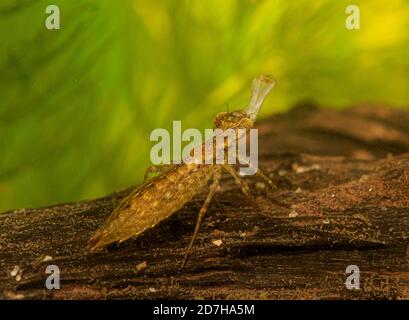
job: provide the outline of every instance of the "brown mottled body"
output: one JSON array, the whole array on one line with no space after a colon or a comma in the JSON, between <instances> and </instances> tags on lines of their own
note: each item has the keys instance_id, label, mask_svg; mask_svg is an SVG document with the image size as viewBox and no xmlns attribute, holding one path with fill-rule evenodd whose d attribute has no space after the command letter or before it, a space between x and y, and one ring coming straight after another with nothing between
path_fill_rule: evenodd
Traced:
<instances>
[{"instance_id":1,"label":"brown mottled body","mask_svg":"<svg viewBox=\"0 0 409 320\"><path fill-rule=\"evenodd\" d=\"M139 235L147 229L155 226L181 208L198 193L212 180L207 197L199 213L194 232L182 264L184 266L199 230L200 224L214 195L218 188L221 174L223 168L232 175L244 194L252 199L248 186L228 163L215 164L217 143L215 135L210 142L214 147L209 155L213 160L208 164L186 163L175 165L159 176L145 183L126 198L122 202L113 212L106 222L97 230L90 240L90 250L96 250L113 243L120 242ZM247 135L252 127L259 109L265 97L274 85L274 80L269 76L260 76L253 81L253 91L248 110L239 110L219 113L214 120L215 128L224 132L229 129L233 129L237 140L238 136L238 129L246 129ZM204 143L199 151L203 160L207 151ZM271 181L258 170L257 174L274 187ZM226 140L224 146L225 152L229 148ZM193 150L191 156L196 159ZM238 152L235 157L240 159Z\"/></svg>"},{"instance_id":2,"label":"brown mottled body","mask_svg":"<svg viewBox=\"0 0 409 320\"><path fill-rule=\"evenodd\" d=\"M206 186L210 178L220 169L220 165L188 164L175 165L175 166L165 173L147 182L128 196L114 211L108 219L92 238L90 243L92 250L104 247L112 243L118 242L122 242L132 237L139 235L147 229L153 227L179 209L196 195L202 188Z\"/></svg>"}]
</instances>

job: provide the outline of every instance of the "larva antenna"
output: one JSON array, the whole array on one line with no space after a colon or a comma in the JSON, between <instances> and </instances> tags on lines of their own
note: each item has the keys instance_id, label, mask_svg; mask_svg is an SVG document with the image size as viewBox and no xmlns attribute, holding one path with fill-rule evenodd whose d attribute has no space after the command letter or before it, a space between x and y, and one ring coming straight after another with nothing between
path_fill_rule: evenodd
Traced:
<instances>
[{"instance_id":1,"label":"larva antenna","mask_svg":"<svg viewBox=\"0 0 409 320\"><path fill-rule=\"evenodd\" d=\"M272 89L276 83L275 79L270 75L261 75L253 80L252 85L252 93L250 101L248 107L246 111L250 117L252 121L255 121L260 108L267 95Z\"/></svg>"}]
</instances>

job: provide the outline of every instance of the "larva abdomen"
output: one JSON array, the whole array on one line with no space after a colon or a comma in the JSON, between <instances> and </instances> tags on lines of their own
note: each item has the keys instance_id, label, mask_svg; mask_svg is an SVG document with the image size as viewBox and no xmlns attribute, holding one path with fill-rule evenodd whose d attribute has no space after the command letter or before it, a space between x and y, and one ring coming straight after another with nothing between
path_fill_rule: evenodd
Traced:
<instances>
[{"instance_id":1,"label":"larva abdomen","mask_svg":"<svg viewBox=\"0 0 409 320\"><path fill-rule=\"evenodd\" d=\"M138 235L148 229L153 227L179 209L196 195L207 183L210 178L217 169L215 165L184 164L175 167L161 176L145 184L125 198L119 206L114 211L101 228L100 227L90 240L90 246L91 250L96 250L116 242L121 242Z\"/></svg>"}]
</instances>

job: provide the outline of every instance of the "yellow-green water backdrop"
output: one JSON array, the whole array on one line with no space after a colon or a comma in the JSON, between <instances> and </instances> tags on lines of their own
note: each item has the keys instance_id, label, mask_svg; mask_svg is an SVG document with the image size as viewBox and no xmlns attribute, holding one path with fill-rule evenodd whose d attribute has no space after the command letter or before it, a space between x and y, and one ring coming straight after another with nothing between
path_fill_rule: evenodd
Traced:
<instances>
[{"instance_id":1,"label":"yellow-green water backdrop","mask_svg":"<svg viewBox=\"0 0 409 320\"><path fill-rule=\"evenodd\" d=\"M263 107L262 116L286 110L299 101L310 100L327 107L342 107L361 102L375 102L404 107L409 103L409 1L399 0L280 0L272 1L238 0L153 1L119 0L1 0L0 9L0 211L21 207L33 207L97 197L140 182L145 168L149 164L150 132L157 127L171 128L173 120L182 120L183 128L211 128L211 120L215 113L247 104L251 79L261 73L273 73L278 80L278 85ZM59 5L61 15L61 30L47 30L44 23L46 18L45 8L51 4ZM347 30L345 9L352 3L360 8L360 30Z\"/></svg>"}]
</instances>

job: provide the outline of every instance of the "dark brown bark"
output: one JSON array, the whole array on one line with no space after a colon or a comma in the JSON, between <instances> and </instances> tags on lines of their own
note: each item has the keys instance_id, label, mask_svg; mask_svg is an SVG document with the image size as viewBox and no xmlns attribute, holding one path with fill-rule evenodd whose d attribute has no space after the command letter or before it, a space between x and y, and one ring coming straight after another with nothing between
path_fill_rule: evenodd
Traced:
<instances>
[{"instance_id":1,"label":"dark brown bark","mask_svg":"<svg viewBox=\"0 0 409 320\"><path fill-rule=\"evenodd\" d=\"M270 174L280 188L273 193L255 177L247 178L259 205L258 210L242 196L232 179L224 176L220 190L211 204L188 264L183 272L177 271L192 233L196 217L206 194L206 189L175 214L139 237L111 247L101 253L89 253L86 246L90 236L129 190L100 199L37 209L22 209L0 215L0 298L53 298L57 299L156 298L282 299L338 299L409 298L409 269L409 112L374 106L360 106L341 112L304 106L260 122L260 167ZM45 290L46 266L50 264L58 265L61 272L61 290ZM345 268L351 264L359 266L361 273L361 290L347 291ZM148 265L140 271L137 266L144 262ZM11 272L16 265L19 271L12 277Z\"/></svg>"}]
</instances>

